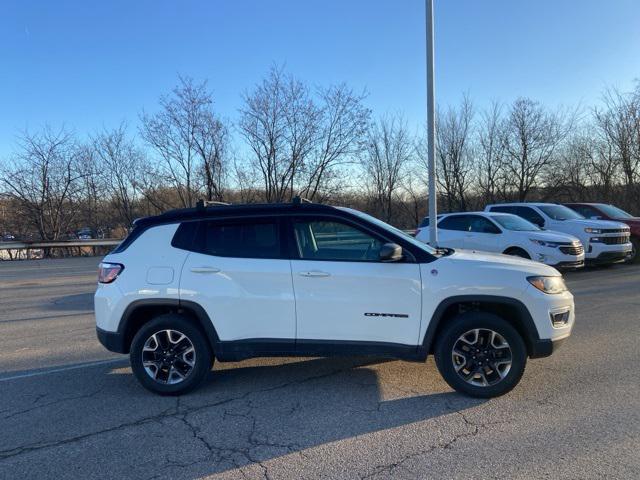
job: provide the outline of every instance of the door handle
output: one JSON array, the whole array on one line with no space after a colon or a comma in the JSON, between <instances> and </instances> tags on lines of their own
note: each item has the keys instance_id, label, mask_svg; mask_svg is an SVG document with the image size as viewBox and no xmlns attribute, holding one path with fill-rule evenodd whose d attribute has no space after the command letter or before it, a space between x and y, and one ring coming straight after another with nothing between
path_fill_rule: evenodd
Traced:
<instances>
[{"instance_id":1,"label":"door handle","mask_svg":"<svg viewBox=\"0 0 640 480\"><path fill-rule=\"evenodd\" d=\"M327 272L314 270L315 271L305 271L299 272L300 277L301 276L308 277L327 277L331 274Z\"/></svg>"},{"instance_id":2,"label":"door handle","mask_svg":"<svg viewBox=\"0 0 640 480\"><path fill-rule=\"evenodd\" d=\"M221 271L221 269L215 267L205 266L200 266L198 267L193 267L189 270L194 273L205 274L210 274L217 273Z\"/></svg>"}]
</instances>

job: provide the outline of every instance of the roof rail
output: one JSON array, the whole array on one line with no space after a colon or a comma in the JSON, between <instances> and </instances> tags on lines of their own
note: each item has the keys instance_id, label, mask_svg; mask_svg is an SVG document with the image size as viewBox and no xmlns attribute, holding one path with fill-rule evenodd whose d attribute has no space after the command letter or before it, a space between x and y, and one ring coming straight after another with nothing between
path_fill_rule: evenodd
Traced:
<instances>
[{"instance_id":1,"label":"roof rail","mask_svg":"<svg viewBox=\"0 0 640 480\"><path fill-rule=\"evenodd\" d=\"M292 200L292 204L295 205L299 205L303 203L307 203L309 204L313 203L312 201L306 198L298 196L295 196Z\"/></svg>"},{"instance_id":2,"label":"roof rail","mask_svg":"<svg viewBox=\"0 0 640 480\"><path fill-rule=\"evenodd\" d=\"M218 201L208 200L203 200L201 199L197 201L196 206L197 209L200 210L204 209L209 206L227 206L231 205L230 203Z\"/></svg>"}]
</instances>

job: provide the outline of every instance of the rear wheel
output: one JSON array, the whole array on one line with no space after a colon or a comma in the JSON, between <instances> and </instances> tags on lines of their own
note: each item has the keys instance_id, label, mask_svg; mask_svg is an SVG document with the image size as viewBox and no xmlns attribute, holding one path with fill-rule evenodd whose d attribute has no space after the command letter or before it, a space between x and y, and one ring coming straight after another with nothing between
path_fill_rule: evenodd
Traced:
<instances>
[{"instance_id":1,"label":"rear wheel","mask_svg":"<svg viewBox=\"0 0 640 480\"><path fill-rule=\"evenodd\" d=\"M132 370L139 382L147 389L163 395L177 395L185 393L198 386L210 371L213 361L212 353L205 336L198 328L187 319L177 314L166 314L156 318L143 326L136 334L131 344L130 357Z\"/></svg>"},{"instance_id":2,"label":"rear wheel","mask_svg":"<svg viewBox=\"0 0 640 480\"><path fill-rule=\"evenodd\" d=\"M527 357L526 347L522 338L516 329L505 320L493 314L481 312L469 312L452 319L439 336L435 352L435 358L438 369L445 380L451 387L460 392L475 397L487 398L503 395L515 387L524 373Z\"/></svg>"}]
</instances>

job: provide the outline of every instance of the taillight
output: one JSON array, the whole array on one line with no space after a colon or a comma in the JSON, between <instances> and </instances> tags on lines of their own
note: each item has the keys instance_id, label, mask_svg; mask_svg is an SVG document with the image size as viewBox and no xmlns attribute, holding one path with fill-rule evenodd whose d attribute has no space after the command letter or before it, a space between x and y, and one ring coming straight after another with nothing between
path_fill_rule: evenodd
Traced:
<instances>
[{"instance_id":1,"label":"taillight","mask_svg":"<svg viewBox=\"0 0 640 480\"><path fill-rule=\"evenodd\" d=\"M98 282L106 284L111 283L115 280L120 273L124 270L124 265L116 263L100 262L98 269Z\"/></svg>"}]
</instances>

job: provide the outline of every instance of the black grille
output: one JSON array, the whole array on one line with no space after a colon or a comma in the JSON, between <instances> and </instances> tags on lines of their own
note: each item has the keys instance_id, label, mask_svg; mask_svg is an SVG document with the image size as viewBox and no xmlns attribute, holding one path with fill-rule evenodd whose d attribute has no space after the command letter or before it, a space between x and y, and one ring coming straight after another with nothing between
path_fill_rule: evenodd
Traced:
<instances>
[{"instance_id":1,"label":"black grille","mask_svg":"<svg viewBox=\"0 0 640 480\"><path fill-rule=\"evenodd\" d=\"M601 229L601 233L605 234L616 233L626 233L630 230L622 228L624 229Z\"/></svg>"},{"instance_id":2,"label":"black grille","mask_svg":"<svg viewBox=\"0 0 640 480\"><path fill-rule=\"evenodd\" d=\"M582 254L584 251L584 247L581 245L571 245L569 246L562 246L559 248L561 252L568 255L572 255L576 256Z\"/></svg>"},{"instance_id":3,"label":"black grille","mask_svg":"<svg viewBox=\"0 0 640 480\"><path fill-rule=\"evenodd\" d=\"M629 242L629 236L622 236L620 237L601 237L602 244L603 243L609 245L613 245L624 244Z\"/></svg>"}]
</instances>

